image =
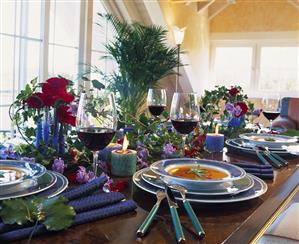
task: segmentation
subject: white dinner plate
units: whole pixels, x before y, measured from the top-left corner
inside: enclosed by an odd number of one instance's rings
[[[232,195],[206,196],[190,194],[188,193],[186,197],[187,200],[192,203],[228,203],[245,201],[257,198],[264,194],[268,188],[266,183],[262,180],[250,174],[246,174],[254,180],[254,186],[248,190],[241,193]],[[152,194],[156,194],[157,191],[161,189],[150,184],[144,181],[141,176],[144,170],[140,170],[133,175],[133,181],[135,185],[139,188]],[[182,200],[181,196],[174,191],[175,198],[178,200]]]

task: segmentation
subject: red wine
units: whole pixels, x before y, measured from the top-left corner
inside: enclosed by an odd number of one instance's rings
[[[164,110],[166,106],[162,105],[149,105],[148,108],[151,114],[155,116],[159,116]]]
[[[270,111],[263,111],[263,115],[269,120],[275,120],[280,114],[280,112]]]
[[[111,141],[115,134],[115,130],[104,128],[99,128],[95,127],[93,128],[82,128],[78,131],[78,135],[79,139],[83,142],[86,147],[92,151],[97,151],[105,148]]]
[[[180,133],[183,134],[188,134],[194,130],[198,123],[198,121],[194,120],[171,120],[172,122],[173,127]]]

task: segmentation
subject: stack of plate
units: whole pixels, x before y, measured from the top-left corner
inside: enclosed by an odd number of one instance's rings
[[[246,133],[240,135],[240,138],[230,139],[226,141],[226,145],[228,149],[228,151],[233,153],[240,154],[248,154],[246,155],[256,156],[256,147],[261,146],[267,147],[270,151],[279,155],[286,158],[290,158],[294,156],[291,150],[292,146],[298,146],[299,144],[297,143],[298,139],[297,137],[293,137],[281,135],[267,134]]]
[[[35,195],[47,197],[52,197],[57,195],[64,191],[68,187],[68,182],[67,178],[60,174],[52,171],[47,171],[45,167],[37,163],[28,162],[15,160],[0,160],[0,200],[27,196],[35,194]]]
[[[142,169],[134,174],[133,181],[136,186],[150,193],[155,194],[157,191],[165,188],[165,183],[170,184],[175,184],[184,186],[188,191],[187,198],[190,202],[199,203],[221,203],[238,202],[256,198],[264,194],[267,190],[267,184],[262,180],[250,174],[248,174],[242,169],[234,165],[217,161],[197,159],[182,158],[180,159],[169,159],[156,162],[149,168]],[[220,172],[224,176],[223,178],[213,179],[205,176],[204,174],[202,178],[190,179],[182,176],[177,176],[172,173],[180,169],[185,169],[189,168],[188,172],[194,170],[198,172],[203,172],[206,170],[214,170],[214,172]],[[176,199],[181,200],[180,195],[175,192]]]

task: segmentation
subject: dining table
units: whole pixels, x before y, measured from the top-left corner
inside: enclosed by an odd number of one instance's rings
[[[299,184],[299,158],[288,159],[289,165],[283,168],[274,170],[274,176],[273,180],[265,180],[268,186],[267,192],[258,198],[246,201],[233,203],[209,204],[203,204],[197,203],[192,205],[197,216],[204,229],[206,234],[204,238],[199,240],[193,231],[192,224],[182,206],[178,208],[180,218],[186,238],[186,243],[209,243],[213,244],[224,243],[248,243],[255,238],[257,234]],[[175,232],[172,223],[167,201],[163,201],[161,206],[147,234],[142,238],[136,237],[136,232],[157,200],[155,196],[136,187],[133,182],[131,177],[120,178],[114,177],[115,181],[122,180],[128,183],[123,193],[124,193],[127,199],[132,199],[136,202],[138,206],[136,210],[128,213],[73,227],[63,231],[48,233],[44,235],[35,237],[31,241],[31,243],[73,243],[104,243],[130,244],[132,243],[159,244],[176,243]],[[243,161],[255,163],[259,163],[257,159],[231,154],[225,151],[220,153],[207,153],[202,156],[204,158],[222,161],[226,161],[231,163]],[[26,239],[15,243],[27,243]]]

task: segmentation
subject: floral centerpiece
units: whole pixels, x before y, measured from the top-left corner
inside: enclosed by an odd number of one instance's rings
[[[223,125],[221,130],[226,136],[231,137],[235,137],[238,133],[244,132],[246,124],[248,117],[252,115],[259,116],[261,111],[259,109],[255,110],[254,108],[254,104],[249,100],[247,95],[243,91],[242,87],[238,86],[233,86],[229,88],[222,86],[216,86],[215,90],[208,91],[206,90],[200,102],[201,106],[201,112],[202,120],[206,122],[203,127],[204,132],[213,132],[215,125],[215,118],[218,118],[218,123],[221,123]]]
[[[62,77],[54,77],[47,80],[43,83],[37,83],[37,79],[32,80],[20,93],[10,108],[10,116],[16,127],[24,142],[14,146],[13,151],[14,157],[23,157],[30,158],[60,173],[64,173],[66,169],[70,175],[69,179],[81,182],[85,182],[94,177],[86,168],[90,165],[92,156],[91,152],[85,148],[78,138],[77,133],[74,127],[75,126],[78,97],[74,91],[73,86],[73,82]],[[8,154],[8,149],[4,150],[9,159],[12,153]]]

